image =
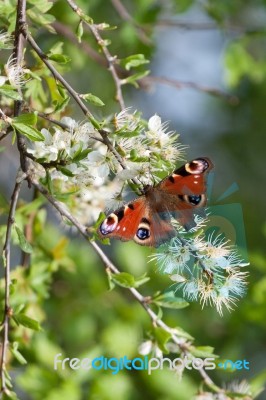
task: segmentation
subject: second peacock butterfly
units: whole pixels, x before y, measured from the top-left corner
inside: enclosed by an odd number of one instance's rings
[[[115,238],[124,241],[132,240],[141,245],[156,247],[165,242],[176,235],[176,231],[171,222],[173,218],[179,222],[184,228],[189,229],[195,225],[194,216],[206,206],[207,199],[206,194],[206,180],[208,172],[214,167],[212,163],[208,158],[202,157],[186,163],[154,186],[149,185],[144,188],[144,194],[136,199],[126,204],[108,215],[98,228],[98,235],[102,238]]]

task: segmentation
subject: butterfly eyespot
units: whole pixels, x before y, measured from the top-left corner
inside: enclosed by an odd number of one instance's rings
[[[195,206],[200,204],[202,199],[202,196],[200,195],[190,195],[192,196],[187,196],[186,198],[187,202],[188,202],[193,205],[195,205]]]
[[[99,228],[99,230],[102,235],[106,235],[114,231],[118,223],[118,216],[113,213],[105,219],[102,223]]]
[[[191,174],[200,174],[202,173],[209,168],[209,163],[204,159],[196,159],[192,161],[186,164],[185,165],[185,170]]]
[[[137,231],[136,235],[140,240],[144,240],[150,237],[150,230],[145,228],[139,228]]]

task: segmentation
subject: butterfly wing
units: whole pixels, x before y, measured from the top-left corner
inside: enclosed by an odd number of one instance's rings
[[[137,243],[141,245],[152,246],[157,246],[174,235],[173,227],[166,221],[161,218],[159,214],[151,210],[150,203],[144,195],[134,201],[123,206],[109,215],[102,223],[99,228],[98,231],[99,236],[103,238],[115,238],[124,241],[134,240]]]
[[[174,171],[171,175],[164,179],[157,185],[161,190],[165,190],[165,192],[178,195],[198,195],[205,194],[206,190],[206,177],[208,172],[213,168],[213,164],[211,162],[208,158],[198,158],[187,163],[182,166]]]
[[[164,179],[157,185],[157,189],[164,193],[164,199],[163,203],[167,206],[168,209],[180,223],[188,229],[195,226],[194,218],[194,214],[204,215],[204,207],[207,201],[206,192],[206,186],[207,174],[213,167],[212,162],[207,158],[202,157],[190,161],[174,171],[173,174]]]
[[[195,225],[194,219],[195,209],[200,210],[206,203],[206,174],[212,168],[212,164],[210,160],[206,158],[198,158],[184,165],[178,169],[171,175],[163,180],[156,187],[148,187],[144,195],[118,209],[112,213],[103,221],[98,230],[98,233],[101,238],[115,238],[124,241],[134,240],[138,244],[149,246],[157,246],[175,235],[175,231],[171,223],[171,217],[173,217],[181,223],[184,227],[189,228]]]

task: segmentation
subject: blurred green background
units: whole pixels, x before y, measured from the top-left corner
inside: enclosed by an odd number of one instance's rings
[[[151,75],[170,78],[180,82],[193,82],[202,87],[213,87],[236,96],[238,100],[230,101],[221,95],[215,96],[187,87],[180,88],[152,83],[148,90],[129,88],[125,89],[126,105],[141,110],[146,118],[158,113],[163,121],[170,120],[169,127],[179,133],[181,142],[188,145],[188,159],[199,156],[209,156],[215,163],[215,174],[211,199],[212,204],[242,204],[249,261],[249,284],[247,294],[234,311],[221,317],[210,306],[202,309],[197,302],[182,310],[164,310],[164,321],[171,326],[180,326],[196,338],[196,345],[209,345],[215,347],[215,353],[226,359],[247,359],[250,363],[250,370],[234,372],[215,371],[210,375],[219,383],[244,378],[261,382],[265,381],[266,337],[266,276],[265,242],[266,230],[265,205],[266,85],[266,1],[223,0],[195,1],[191,0],[161,1],[150,0],[122,1],[136,24],[122,19],[111,1],[83,1],[78,4],[98,22],[107,22],[119,28],[104,35],[112,40],[110,51],[122,58],[131,54],[144,53],[150,60]],[[196,392],[200,379],[196,373],[186,372],[181,382],[171,371],[163,370],[148,376],[146,371],[124,372],[114,375],[109,371],[53,371],[53,358],[56,353],[63,353],[66,357],[127,356],[132,358],[138,356],[138,347],[148,336],[151,325],[148,316],[126,289],[109,290],[106,276],[102,263],[86,243],[73,232],[65,233],[59,219],[50,213],[47,221],[43,210],[34,225],[36,253],[29,270],[18,269],[14,275],[18,280],[15,302],[27,302],[30,315],[41,320],[44,330],[33,335],[23,328],[13,336],[23,337],[22,353],[28,361],[27,366],[14,365],[12,372],[22,399],[35,399],[58,400],[64,397],[73,400],[79,399],[124,400],[128,399],[189,400]],[[64,1],[55,1],[50,13],[56,17],[56,36],[43,29],[32,29],[37,41],[45,52],[58,40],[64,41],[64,52],[73,59],[66,76],[76,89],[98,95],[106,104],[102,111],[95,110],[96,115],[105,115],[118,110],[114,98],[114,86],[109,73],[66,35],[77,29],[77,19]],[[158,290],[164,291],[169,285],[168,278],[159,274],[154,265],[147,263],[147,256],[152,251],[130,243],[113,242],[106,250],[118,267],[137,276],[147,272],[151,279],[141,290],[146,296]],[[15,175],[15,149],[6,144],[9,153],[1,153],[0,167],[5,167],[1,180],[3,196],[10,197],[10,177]],[[235,182],[240,190],[217,203],[217,199]],[[71,117],[83,118],[73,104],[69,110]],[[85,32],[84,42],[96,50],[93,39]],[[144,33],[149,43],[142,43],[140,32]],[[24,283],[27,278],[30,283],[30,290]],[[27,212],[22,213],[22,218],[27,218]],[[13,262],[18,262],[15,254]]]

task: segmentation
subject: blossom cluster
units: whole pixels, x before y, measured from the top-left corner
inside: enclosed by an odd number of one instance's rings
[[[207,218],[205,219],[196,217],[198,224],[189,231],[185,231],[183,227],[179,226],[174,222],[177,232],[177,236],[172,239],[169,244],[160,246],[155,254],[149,257],[157,262],[161,272],[169,275],[174,284],[174,288],[176,292],[182,292],[183,297],[189,301],[195,301],[199,300],[202,305],[210,304],[215,306],[219,314],[223,315],[223,307],[231,310],[237,300],[245,295],[247,282],[246,283],[247,272],[240,269],[248,265],[241,259],[235,246],[231,246],[222,234],[216,235],[213,232],[206,237],[202,228],[207,222]]]
[[[111,151],[99,133],[90,122],[79,123],[68,117],[64,117],[60,122],[60,126],[54,126],[51,130],[41,129],[45,140],[32,143],[28,151],[36,162],[33,169],[37,178],[47,179],[47,175],[60,192],[67,193],[77,193],[71,200],[72,211],[86,224],[95,222],[100,211],[107,209],[111,210],[117,207],[122,203],[124,190],[127,181],[134,178],[142,185],[161,179],[160,172],[165,171],[169,172],[173,164],[183,157],[183,147],[177,141],[177,135],[173,132],[167,132],[167,124],[161,122],[161,118],[157,115],[152,116],[147,123],[138,114],[127,109],[104,122],[103,128],[112,147]],[[121,167],[121,159],[126,168]]]

